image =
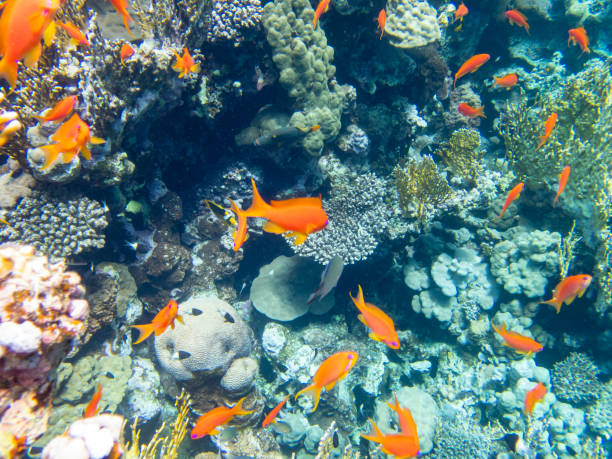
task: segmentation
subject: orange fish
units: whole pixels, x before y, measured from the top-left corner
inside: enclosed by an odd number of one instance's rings
[[[73,161],[76,156],[80,154],[86,159],[91,159],[91,154],[87,146],[88,143],[95,144],[100,144],[105,142],[105,140],[92,136],[90,128],[75,112],[69,120],[63,123],[51,137],[56,143],[39,147],[46,153],[46,161],[41,170],[44,170],[51,166],[60,154],[63,154],[63,159],[66,164]]]
[[[578,44],[582,50],[581,55],[585,52],[590,53],[590,49],[588,47],[590,41],[589,40],[588,36],[584,27],[582,27],[571,29],[568,32],[569,36],[568,41],[568,47],[570,43],[574,45]]]
[[[494,330],[503,338],[504,342],[503,344],[517,351],[517,352],[529,355],[541,351],[544,347],[539,343],[531,338],[512,331],[507,331],[506,325],[504,323],[501,330],[494,325],[491,324]]]
[[[538,150],[547,141],[557,121],[558,117],[556,113],[552,113],[547,119],[545,123],[545,134],[539,138],[540,143],[539,144],[537,148]]]
[[[191,432],[191,439],[198,439],[208,435],[216,435],[220,433],[218,427],[227,423],[232,420],[234,416],[251,414],[252,410],[249,411],[242,409],[242,405],[246,397],[242,397],[233,407],[227,407],[223,406],[215,408],[199,417]]]
[[[487,118],[484,114],[484,107],[473,107],[467,104],[462,102],[457,107],[458,111],[463,115],[470,118],[480,117]]]
[[[125,59],[127,59],[134,55],[135,51],[133,47],[128,43],[124,43],[121,48],[120,50],[120,54],[121,64],[125,66]]]
[[[361,322],[371,329],[369,337],[375,341],[383,342],[389,347],[393,349],[400,349],[400,343],[392,319],[380,309],[371,303],[366,303],[364,300],[362,289],[358,284],[358,295],[356,299],[349,294],[355,305],[359,309],[360,313],[358,317]]]
[[[75,45],[80,44],[89,47],[90,43],[83,32],[71,23],[64,23],[56,20],[56,24],[67,32],[67,33],[71,38]]]
[[[98,406],[102,393],[102,389],[101,384],[98,384],[97,390],[93,395],[91,400],[85,409],[83,416],[85,418],[92,417],[98,414],[99,410]]]
[[[458,79],[469,73],[473,73],[476,71],[485,63],[490,59],[490,54],[479,54],[471,57],[463,63],[455,75],[454,80],[454,88]]]
[[[136,328],[140,333],[138,340],[133,343],[137,344],[143,341],[154,332],[156,336],[161,335],[167,328],[169,325],[174,330],[174,323],[175,319],[184,324],[182,317],[178,313],[178,305],[176,301],[170,300],[167,306],[157,313],[150,324],[138,325],[132,325],[131,327]]]
[[[518,78],[516,73],[512,73],[506,75],[499,78],[495,77],[493,87],[497,86],[505,88],[509,90],[517,84]]]
[[[386,21],[386,13],[385,9],[381,9],[378,16],[378,25],[381,31],[379,39],[382,39],[384,32]]]
[[[554,199],[553,203],[553,207],[555,207],[559,197],[563,191],[566,185],[569,178],[570,172],[570,166],[565,166],[561,173],[559,177],[559,183],[558,190]]]
[[[467,15],[469,11],[468,9],[462,1],[455,11],[454,20],[453,22],[456,22],[458,20],[462,22],[463,21],[463,17]]]
[[[23,454],[27,448],[27,436],[22,436],[18,437],[4,429],[0,431],[0,457],[8,459],[14,459],[23,457]]]
[[[199,63],[196,63],[185,46],[183,56],[180,56],[178,53],[174,52],[177,60],[172,68],[177,72],[179,72],[179,78],[183,78],[185,76],[190,73],[195,73],[199,72],[200,68]]]
[[[497,219],[501,219],[501,218],[509,206],[515,199],[519,197],[521,192],[522,192],[524,186],[524,182],[521,182],[512,189],[509,193],[506,199],[501,212],[500,213]]]
[[[555,288],[553,294],[553,299],[541,302],[543,303],[552,305],[558,314],[563,303],[570,305],[577,296],[582,297],[592,280],[592,276],[585,274],[580,274],[567,277],[560,281]]]
[[[122,16],[125,27],[128,32],[132,37],[133,35],[128,25],[134,21],[129,14],[127,10],[128,4],[128,0],[110,0],[110,2],[117,12]]]
[[[289,233],[286,237],[295,237],[294,243],[298,245],[303,243],[309,234],[323,229],[328,223],[328,218],[322,207],[321,197],[312,197],[294,198],[281,201],[270,201],[270,204],[266,203],[260,195],[252,178],[253,198],[251,206],[246,210],[241,210],[232,200],[232,210],[238,217],[238,226],[234,236],[234,251],[238,251],[246,237],[247,226],[246,217],[261,217],[268,220],[263,228],[264,231],[278,234]]]
[[[41,40],[48,28],[52,33],[55,29],[52,25],[55,15],[60,5],[60,0],[6,0],[0,19],[0,53],[2,57],[0,64],[0,78],[6,80],[12,88],[15,86],[18,74],[18,61],[23,60],[26,67],[33,67],[38,61],[42,51]]]
[[[529,34],[529,25],[526,18],[522,13],[515,9],[507,11],[503,14],[508,18],[510,25],[514,25],[515,24],[519,26],[524,27],[527,33]]]
[[[381,444],[382,450],[385,454],[393,455],[396,459],[411,458],[417,457],[420,452],[418,438],[411,435],[397,434],[383,434],[373,420],[369,419],[373,427],[373,431],[369,435],[361,434],[362,437],[370,441]]]
[[[54,107],[50,109],[42,116],[36,116],[42,122],[47,122],[58,121],[62,120],[71,113],[77,101],[77,96],[74,95],[66,97],[57,103]]]
[[[415,422],[409,409],[407,408],[402,408],[399,404],[396,394],[394,392],[395,402],[395,406],[388,402],[387,401],[387,405],[397,414],[401,432],[403,436],[404,435],[414,437],[418,448],[418,438],[417,427]]]
[[[284,399],[266,416],[262,423],[262,428],[265,428],[276,421],[276,417],[280,411],[289,399],[290,395],[286,395]]]
[[[320,0],[320,1],[314,13],[313,24],[313,28],[316,28],[317,23],[319,19],[322,14],[328,11],[329,7],[330,0]]]
[[[313,384],[301,390],[295,395],[295,399],[302,394],[308,392],[312,393],[314,404],[313,413],[317,409],[321,392],[324,387],[328,391],[332,389],[338,381],[342,380],[346,376],[356,363],[359,355],[353,351],[344,351],[333,354],[322,362],[313,377]]]
[[[525,397],[524,404],[524,414],[531,415],[534,407],[537,402],[541,401],[546,394],[547,390],[543,383],[539,382],[534,388],[527,392]]]

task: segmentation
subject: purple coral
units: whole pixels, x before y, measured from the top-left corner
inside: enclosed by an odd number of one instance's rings
[[[216,0],[213,4],[211,15],[212,21],[208,35],[208,40],[212,42],[219,41],[234,41],[236,46],[244,39],[245,32],[249,29],[257,27],[261,21],[262,6],[259,0],[236,0],[224,1]]]

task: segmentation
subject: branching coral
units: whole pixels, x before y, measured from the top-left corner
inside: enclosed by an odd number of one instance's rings
[[[436,206],[442,205],[454,194],[447,181],[440,173],[431,156],[425,156],[422,160],[408,159],[403,166],[399,165],[394,169],[395,183],[401,208],[405,215],[409,217],[416,217],[422,224],[431,220]]]
[[[450,167],[453,172],[469,183],[475,183],[484,151],[480,148],[481,140],[479,131],[470,129],[460,129],[453,132],[449,141],[442,144],[436,154],[441,156],[446,165]]]
[[[552,386],[552,390],[559,399],[575,404],[592,404],[600,395],[603,389],[602,385],[598,378],[600,371],[593,361],[585,354],[573,352],[567,358],[560,362],[555,363],[551,372]]]

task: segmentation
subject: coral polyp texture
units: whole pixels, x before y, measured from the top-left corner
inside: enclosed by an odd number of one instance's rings
[[[387,13],[387,19],[384,31],[389,38],[389,42],[394,46],[401,48],[415,48],[427,45],[436,41],[442,37],[438,23],[436,10],[426,1],[422,0],[392,0],[387,3],[386,9]]]

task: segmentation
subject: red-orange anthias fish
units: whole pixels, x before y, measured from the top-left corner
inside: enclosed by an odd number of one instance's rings
[[[212,410],[199,417],[191,432],[191,439],[198,439],[208,435],[216,435],[220,433],[218,427],[227,423],[232,420],[234,416],[251,414],[253,410],[243,410],[242,405],[246,397],[242,397],[233,407],[225,407],[223,406],[215,408]]]
[[[543,146],[550,136],[556,124],[558,117],[556,113],[552,113],[547,119],[545,123],[545,134],[539,138],[539,144],[537,148],[538,149]]]
[[[48,110],[41,116],[36,117],[42,122],[48,122],[61,121],[66,117],[72,112],[77,101],[77,96],[73,95],[65,98],[61,100],[52,108]]]
[[[286,237],[294,237],[294,243],[298,245],[303,243],[309,234],[323,229],[328,223],[328,218],[322,207],[321,197],[314,197],[294,198],[281,201],[270,201],[270,204],[266,203],[260,195],[252,178],[253,198],[251,206],[246,210],[241,210],[232,200],[232,210],[238,218],[238,226],[234,236],[234,251],[238,251],[246,238],[247,224],[246,217],[260,217],[268,220],[263,228],[264,231],[279,234],[287,233]]]
[[[402,408],[399,404],[396,394],[394,392],[395,406],[388,402],[387,401],[387,405],[397,414],[401,432],[403,436],[404,435],[414,437],[418,448],[419,445],[418,442],[418,438],[417,427],[415,422],[409,409],[407,408]]]
[[[463,21],[463,17],[467,15],[469,11],[465,4],[462,1],[455,11],[454,20],[453,22],[457,22],[458,20],[462,22]]]
[[[23,454],[27,448],[27,437],[23,436],[17,437],[6,429],[0,430],[0,457],[8,459],[15,459],[23,457]]]
[[[286,395],[282,401],[274,408],[271,411],[265,418],[262,423],[262,428],[266,428],[267,427],[273,423],[276,422],[276,417],[280,411],[289,399],[290,395]]]
[[[578,44],[581,49],[581,56],[585,52],[590,53],[590,49],[588,47],[590,41],[588,36],[583,26],[578,28],[570,29],[568,32],[569,36],[568,41],[568,47],[570,43],[574,45]]]
[[[569,178],[571,169],[570,166],[565,166],[561,173],[559,177],[559,184],[557,192],[553,202],[553,207],[555,207],[557,202],[565,187]]]
[[[510,25],[514,25],[515,24],[521,27],[524,27],[527,33],[529,34],[529,25],[525,16],[519,11],[515,9],[511,9],[513,10],[506,11],[504,14],[509,21]]]
[[[518,77],[516,73],[512,73],[503,76],[499,78],[495,77],[493,87],[497,86],[505,88],[507,90],[509,90],[516,85],[518,81]]]
[[[296,400],[302,393],[311,393],[314,400],[314,406],[312,412],[316,411],[319,401],[322,389],[329,391],[341,380],[345,378],[346,376],[356,363],[358,359],[358,354],[353,351],[344,351],[333,354],[322,362],[313,377],[313,384],[299,391],[295,396]]]
[[[469,73],[473,73],[476,71],[485,63],[490,59],[490,54],[479,54],[471,57],[463,63],[455,75],[454,80],[454,88],[458,79]]]
[[[378,25],[380,29],[380,35],[379,39],[382,39],[384,33],[386,21],[386,13],[385,9],[381,9],[381,10],[378,15],[377,22],[378,20]]]
[[[98,414],[99,411],[98,404],[101,398],[102,392],[102,388],[101,384],[98,384],[96,392],[93,395],[91,400],[85,409],[83,416],[85,418],[92,417]]]
[[[369,419],[373,427],[373,431],[369,435],[361,434],[362,437],[370,441],[380,444],[382,450],[385,454],[392,455],[397,459],[412,458],[417,457],[420,451],[420,448],[418,438],[411,435],[399,434],[383,434],[373,420]]]
[[[329,6],[330,0],[321,0],[317,6],[317,7],[314,13],[313,24],[313,28],[316,28],[317,23],[322,14],[327,12],[329,8]]]
[[[200,68],[199,63],[196,63],[186,47],[183,49],[184,53],[182,57],[174,51],[177,60],[172,68],[179,73],[178,77],[182,78],[190,73],[195,73],[199,72]]]
[[[154,332],[156,336],[161,335],[167,328],[169,325],[174,330],[174,321],[177,320],[182,324],[184,324],[182,316],[178,315],[178,305],[175,300],[170,300],[167,306],[157,313],[150,324],[138,325],[132,325],[131,327],[136,328],[140,334],[138,340],[133,343],[137,344],[143,341]]]
[[[570,305],[577,296],[582,297],[592,280],[592,276],[585,274],[580,274],[567,277],[560,281],[555,288],[553,294],[553,298],[547,301],[543,301],[542,303],[552,305],[558,314],[563,303]]]
[[[359,284],[357,298],[353,297],[349,292],[349,294],[355,305],[359,309],[360,313],[358,317],[361,322],[371,329],[369,337],[375,341],[382,342],[392,349],[400,349],[400,344],[399,339],[392,319],[380,309],[373,304],[365,302],[361,286]]]
[[[524,401],[524,413],[528,416],[532,414],[535,404],[543,399],[547,392],[546,388],[542,382],[539,382],[535,387],[527,392]]]
[[[67,34],[71,37],[71,41],[76,45],[82,45],[88,47],[90,46],[90,43],[83,32],[74,25],[70,23],[64,23],[56,20],[56,24],[60,27],[65,30]]]
[[[506,199],[501,212],[500,213],[497,219],[501,219],[503,215],[509,206],[513,201],[519,197],[524,187],[524,183],[522,182],[521,182],[513,188],[512,189],[509,193]]]
[[[117,12],[121,15],[126,29],[128,33],[132,36],[133,35],[129,27],[130,23],[134,22],[127,10],[128,4],[128,0],[110,0],[110,2]]]
[[[520,353],[530,355],[541,351],[544,347],[539,343],[531,338],[512,331],[508,331],[504,323],[501,329],[492,324],[491,324],[493,328],[504,340],[503,344],[511,348]]]
[[[0,64],[0,77],[8,82],[12,88],[15,86],[18,74],[18,61],[23,59],[26,66],[31,67],[38,63],[42,50],[41,41],[47,30],[52,34],[55,29],[52,25],[55,15],[60,5],[60,0],[6,0],[0,19],[0,53],[2,57]]]
[[[466,103],[462,102],[457,107],[458,111],[463,115],[470,118],[480,117],[487,118],[484,114],[484,106],[478,107],[473,107]]]
[[[46,161],[40,170],[44,170],[51,166],[61,153],[65,164],[73,161],[76,156],[80,154],[86,159],[91,159],[91,154],[87,146],[88,143],[95,144],[100,144],[105,142],[105,140],[91,135],[90,127],[75,113],[67,121],[63,123],[51,137],[56,143],[39,147],[46,153]]]
[[[134,48],[128,43],[124,43],[121,48],[120,50],[120,54],[121,64],[125,66],[125,60],[131,57],[135,52]]]

